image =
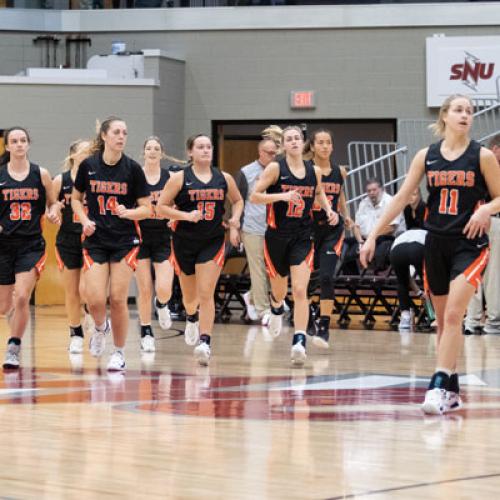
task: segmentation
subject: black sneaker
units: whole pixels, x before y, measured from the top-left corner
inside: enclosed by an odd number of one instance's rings
[[[307,335],[314,337],[317,333],[317,330],[318,326],[316,320],[317,314],[317,310],[315,305],[311,304],[309,306],[309,316],[308,323],[306,331]]]
[[[329,333],[328,329],[322,329],[320,328],[316,333],[316,334],[312,340],[312,341],[316,346],[324,349],[328,349],[329,347]]]

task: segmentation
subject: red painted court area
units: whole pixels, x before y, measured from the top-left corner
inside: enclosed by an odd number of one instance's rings
[[[420,420],[424,418],[420,406],[426,387],[418,381],[408,381],[407,385],[394,387],[335,389],[317,389],[313,386],[325,381],[323,377],[303,377],[299,382],[296,375],[271,377],[236,377],[210,376],[208,369],[194,374],[156,371],[107,374],[99,371],[87,371],[77,374],[64,370],[46,370],[22,369],[17,372],[4,372],[0,398],[1,404],[40,404],[83,403],[87,404],[110,403],[116,409],[122,411],[160,413],[187,416],[233,419],[334,421]],[[440,418],[444,419],[457,417],[477,419],[498,418],[500,414],[500,390],[483,390],[475,388],[463,391],[464,409]]]

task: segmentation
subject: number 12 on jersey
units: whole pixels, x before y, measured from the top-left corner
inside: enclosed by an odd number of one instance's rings
[[[454,215],[458,215],[458,207],[459,193],[458,189],[454,189],[442,188],[440,192],[439,214]]]

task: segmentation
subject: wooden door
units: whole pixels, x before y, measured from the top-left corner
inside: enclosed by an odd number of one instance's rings
[[[221,169],[235,176],[238,171],[244,166],[256,160],[258,153],[257,154],[258,141],[251,139],[241,139],[233,140],[225,138],[222,147],[222,153],[220,156],[220,165]]]

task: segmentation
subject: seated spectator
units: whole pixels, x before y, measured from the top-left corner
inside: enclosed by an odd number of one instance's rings
[[[403,213],[406,227],[409,231],[410,229],[423,228],[424,222],[425,212],[426,206],[422,199],[421,194],[420,188],[417,188],[411,196],[410,204],[406,206]]]
[[[393,243],[390,254],[390,261],[398,280],[398,296],[401,312],[400,316],[399,331],[411,331],[412,321],[410,293],[410,288],[416,292],[421,292],[412,277],[410,271],[410,265],[415,269],[415,274],[422,278],[423,274],[422,269],[424,253],[424,247],[427,231],[420,229],[411,229],[398,236]]]
[[[382,184],[377,178],[369,178],[366,183],[366,191],[367,197],[362,200],[355,215],[354,236],[360,248],[368,236],[377,223],[380,217],[389,203],[392,197],[384,191]],[[389,252],[396,234],[405,228],[402,215],[400,215],[384,228],[381,235],[376,239],[376,248],[374,258],[375,271],[379,271],[385,269],[389,262]]]

